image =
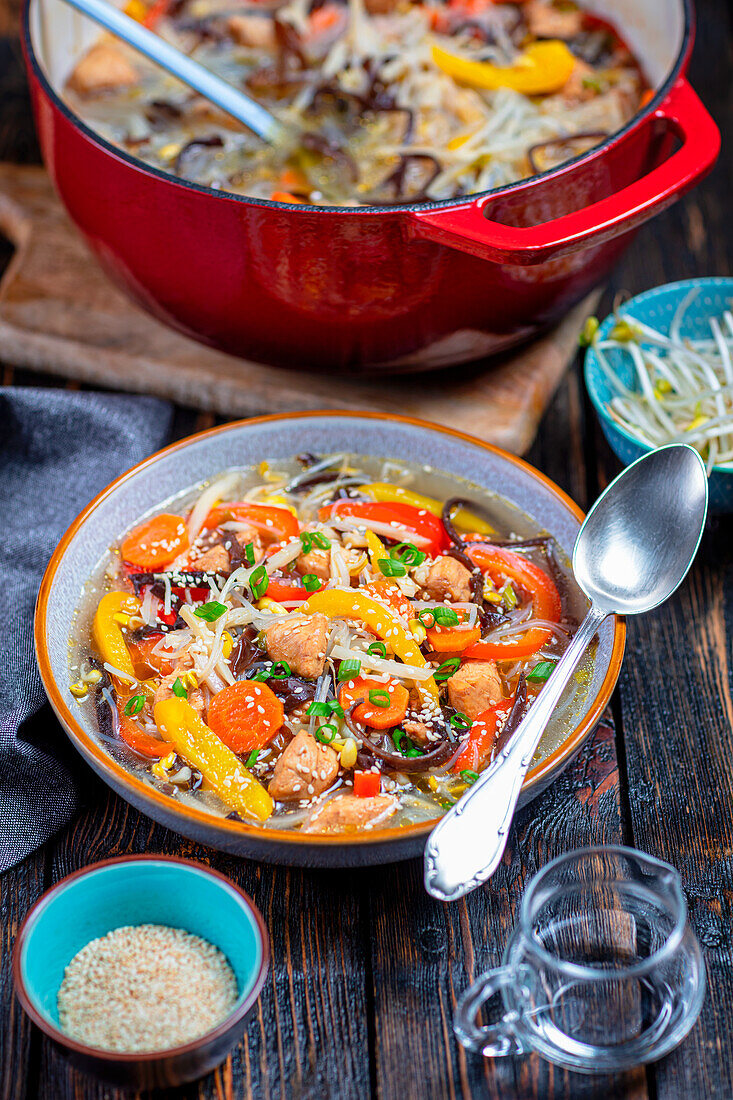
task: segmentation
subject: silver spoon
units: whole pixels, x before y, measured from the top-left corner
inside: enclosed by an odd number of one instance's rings
[[[630,465],[607,487],[588,514],[578,534],[573,553],[574,578],[590,600],[589,611],[543,689],[502,752],[432,831],[425,850],[425,884],[428,892],[442,901],[457,900],[487,880],[500,863],[522,783],[544,730],[582,656],[603,621],[612,614],[641,614],[663,603],[682,582],[697,552],[707,513],[708,487],[705,466],[696,450],[686,445],[674,444],[657,449]]]
[[[228,114],[245,125],[266,142],[273,144],[281,140],[286,132],[284,126],[262,106],[228,83],[104,0],[65,0],[70,6],[83,13],[175,76],[183,83],[197,91]]]

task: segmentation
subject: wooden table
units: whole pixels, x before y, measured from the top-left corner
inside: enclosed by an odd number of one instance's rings
[[[271,930],[273,963],[258,1009],[238,1050],[215,1074],[175,1095],[189,1098],[361,1098],[528,1097],[612,1100],[729,1100],[733,1095],[733,916],[733,709],[729,626],[733,617],[733,520],[712,518],[689,581],[662,610],[630,623],[626,659],[611,713],[581,756],[559,781],[517,819],[503,865],[488,889],[450,907],[430,900],[423,891],[419,861],[359,872],[292,871],[249,863],[198,847],[143,817],[109,792],[89,772],[87,805],[69,828],[0,879],[2,933],[0,991],[0,1094],[3,1100],[115,1100],[119,1094],[69,1070],[22,1013],[12,996],[9,963],[14,932],[27,909],[53,881],[95,860],[130,852],[182,853],[227,873],[254,897]],[[551,858],[573,847],[599,842],[625,842],[672,861],[683,875],[692,922],[705,950],[710,985],[701,1018],[681,1048],[659,1065],[614,1078],[587,1078],[558,1070],[536,1057],[490,1062],[465,1054],[453,1038],[450,1019],[457,996],[480,971],[498,962],[528,879]],[[616,273],[605,306],[619,289],[635,292],[666,280],[704,274],[730,274],[733,251],[730,216],[733,105],[730,98],[731,10],[724,0],[699,0],[698,38],[692,80],[724,131],[724,156],[714,173],[696,192],[643,230]],[[556,396],[529,458],[585,507],[619,468],[600,435],[576,368]],[[38,158],[15,30],[17,0],[0,0],[0,159],[33,161]],[[2,363],[4,384],[57,384]],[[178,410],[177,436],[208,425],[212,418]]]

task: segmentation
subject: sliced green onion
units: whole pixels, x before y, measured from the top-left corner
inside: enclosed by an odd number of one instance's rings
[[[179,676],[172,684],[172,690],[175,695],[180,698],[187,698],[187,691]]]
[[[304,554],[308,554],[311,551],[313,540],[311,532],[303,532],[299,535],[302,548]]]
[[[418,549],[414,544],[407,542],[402,542],[390,550],[390,557],[408,568],[416,567],[426,559],[426,554]]]
[[[527,674],[526,679],[529,682],[534,682],[539,683],[547,680],[555,668],[555,663],[548,661],[543,661],[535,665],[531,671]]]
[[[194,614],[201,619],[207,622],[214,622],[227,612],[227,607],[219,601],[211,601],[201,605],[194,610]]]
[[[315,735],[317,740],[325,744],[329,744],[335,739],[338,734],[338,728],[333,723],[327,723],[322,725],[316,730]]]
[[[347,680],[359,675],[361,668],[361,661],[357,659],[349,659],[341,662],[337,677],[339,682]]]
[[[390,705],[391,702],[389,693],[385,690],[370,690],[368,694],[369,703],[381,709],[387,709]]]
[[[138,714],[143,709],[145,702],[145,696],[142,694],[137,694],[129,699],[124,708],[124,714],[129,716]]]
[[[331,714],[335,715],[343,719],[345,716],[343,708],[338,701],[334,700],[329,700],[327,705]]]
[[[306,711],[306,715],[311,716],[324,717],[328,717],[331,712],[330,707],[328,702],[319,702],[313,701],[308,707]]]
[[[257,599],[261,598],[265,593],[268,587],[269,579],[265,565],[260,565],[250,574],[249,583],[253,597]]]
[[[318,591],[321,586],[321,580],[314,574],[305,574],[302,578],[303,587],[310,592]]]
[[[435,623],[441,626],[454,626],[459,624],[460,620],[457,612],[452,609],[447,607],[440,606],[433,608],[433,614]]]
[[[249,755],[245,763],[245,767],[249,769],[255,764],[258,758],[260,750],[255,748]]]
[[[438,666],[434,674],[434,680],[439,681],[446,680],[455,674],[458,670],[461,663],[460,658],[456,657],[447,660]]]
[[[382,642],[374,642],[369,645],[368,650],[369,654],[377,657],[386,658],[386,645]]]
[[[284,661],[278,661],[271,667],[269,674],[270,678],[275,679],[284,679],[292,675],[292,671],[288,663]]]
[[[250,542],[245,545],[244,550],[244,556],[245,560],[249,566],[253,566],[255,562],[254,546],[252,542]]]
[[[323,532],[316,531],[312,533],[312,541],[314,545],[321,549],[325,550],[330,548],[331,542]]]
[[[599,319],[593,315],[587,318],[579,337],[579,345],[582,347],[589,347],[593,342],[599,327]]]
[[[507,609],[511,610],[517,607],[519,602],[515,592],[511,584],[507,582],[503,587],[501,591],[504,604]]]
[[[449,717],[449,723],[453,729],[462,732],[469,729],[471,725],[471,722],[463,712],[457,712]]]
[[[379,569],[384,576],[391,577],[402,577],[407,575],[407,567],[401,562],[388,558],[386,559],[378,559],[377,564]]]
[[[424,752],[413,745],[405,751],[404,755],[409,758],[419,757],[425,754]]]
[[[477,781],[480,775],[474,771],[470,770],[462,770],[459,774],[462,779],[469,785],[471,785]]]
[[[398,752],[402,754],[402,743],[406,735],[405,731],[401,727],[397,727],[392,731],[391,736],[393,742]]]
[[[419,612],[417,618],[425,627],[430,628],[435,624],[435,619],[432,609],[427,609]]]
[[[259,669],[250,679],[254,681],[263,682],[269,680],[272,673],[273,665],[267,668]]]

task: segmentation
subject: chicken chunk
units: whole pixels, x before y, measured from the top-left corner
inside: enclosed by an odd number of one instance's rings
[[[138,72],[128,60],[120,48],[113,43],[101,42],[91,48],[75,67],[69,83],[73,90],[82,96],[92,95],[122,87],[131,86],[139,82]]]
[[[173,685],[177,679],[184,675],[186,670],[183,668],[177,668],[171,673],[163,677],[155,692],[154,699],[154,704],[157,704],[174,696]],[[192,707],[201,718],[205,704],[203,694],[199,688],[188,689],[187,700]]]
[[[233,15],[226,21],[227,31],[237,44],[257,49],[270,50],[275,48],[276,42],[274,19],[255,13],[246,15]]]
[[[551,39],[570,39],[581,32],[583,18],[581,9],[561,6],[555,4],[550,0],[530,0],[523,8],[527,20],[530,33],[538,38]]]
[[[322,580],[327,581],[330,579],[330,550],[317,549],[313,549],[307,553],[301,554],[296,560],[296,569],[302,575],[309,574],[313,574]]]
[[[438,740],[440,735],[437,731],[424,721],[408,717],[402,721],[401,727],[411,740],[421,747],[435,747],[434,742]]]
[[[268,654],[273,661],[285,661],[295,674],[307,679],[316,679],[322,672],[325,664],[326,642],[328,631],[328,619],[320,612],[295,622],[287,618],[281,622],[274,622],[266,628],[265,633]]]
[[[451,557],[445,556],[437,559],[429,569],[425,587],[430,596],[437,600],[443,600],[447,597],[454,602],[468,602],[471,597],[471,573],[462,563]]]
[[[371,829],[387,821],[397,810],[397,800],[391,795],[378,795],[366,798],[345,794],[333,798],[315,810],[310,818],[302,827],[302,832],[317,833],[345,833],[354,832],[364,829]]]
[[[569,78],[562,89],[562,95],[565,102],[569,105],[584,102],[595,97],[598,93],[598,85],[594,78],[595,74],[592,67],[578,58]]]
[[[447,683],[449,700],[452,706],[473,721],[486,709],[501,700],[503,694],[498,670],[495,661],[471,661],[462,665],[458,671],[448,679]]]
[[[221,545],[216,545],[207,550],[198,558],[194,561],[193,566],[196,570],[201,570],[207,572],[227,574],[230,569],[230,561],[228,551]]]
[[[331,748],[319,742],[306,731],[301,731],[288,745],[276,763],[272,779],[269,784],[269,793],[275,800],[287,802],[317,797],[330,787],[338,774],[339,766],[337,753]]]

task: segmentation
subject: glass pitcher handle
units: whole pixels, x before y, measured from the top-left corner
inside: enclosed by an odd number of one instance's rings
[[[497,1024],[479,1026],[476,1019],[480,1010],[501,988],[526,984],[526,967],[503,966],[489,971],[482,975],[462,994],[457,1003],[453,1023],[455,1034],[464,1047],[488,1057],[499,1057],[525,1053],[528,1049],[516,1033],[516,1024],[519,1018],[519,1012],[507,1012]]]

